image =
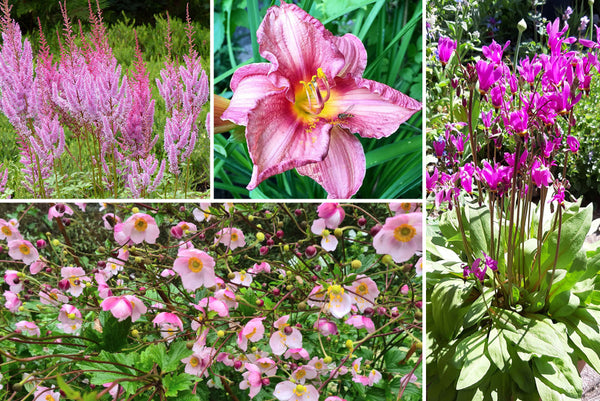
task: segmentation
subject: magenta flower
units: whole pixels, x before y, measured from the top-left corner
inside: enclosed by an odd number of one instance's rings
[[[295,5],[282,2],[280,7],[274,6],[269,9],[257,32],[260,54],[270,62],[247,65],[238,69],[232,77],[231,84],[234,94],[222,118],[246,127],[246,137],[248,148],[254,167],[251,180],[247,188],[252,190],[268,177],[295,168],[302,174],[312,178],[325,188],[330,198],[348,198],[357,192],[365,175],[365,158],[360,141],[350,133],[355,132],[364,137],[376,138],[387,137],[396,131],[400,125],[422,107],[420,103],[385,85],[362,78],[367,58],[365,48],[358,38],[350,34],[336,38],[317,20]]]
[[[202,286],[207,287],[213,287],[216,283],[216,279],[214,271],[215,262],[213,258],[205,252],[194,249],[187,249],[179,252],[177,257],[174,262],[173,269],[181,276],[183,285],[186,290],[193,291]]]
[[[451,38],[440,36],[438,43],[438,57],[443,66],[445,66],[456,49],[457,47],[457,41],[453,41]]]
[[[479,60],[476,65],[476,69],[479,80],[479,90],[481,94],[485,94],[489,89],[492,86],[499,80],[502,75],[502,70],[498,68],[492,63],[488,63],[483,60]]]
[[[378,254],[389,254],[397,264],[409,259],[417,252],[422,250],[422,213],[416,212],[387,218],[383,227],[373,239],[373,246]]]

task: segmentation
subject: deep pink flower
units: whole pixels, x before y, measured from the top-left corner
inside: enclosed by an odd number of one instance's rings
[[[173,268],[182,278],[183,287],[187,290],[193,291],[202,286],[209,288],[216,284],[216,279],[214,271],[215,262],[213,258],[205,252],[194,249],[188,249],[179,252],[177,257],[174,262]]]
[[[568,146],[571,152],[576,153],[578,152],[580,145],[580,144],[577,138],[574,137],[569,135],[566,140]]]
[[[502,60],[503,51],[509,46],[510,42],[511,41],[507,41],[503,47],[494,40],[492,42],[489,46],[482,46],[482,52],[484,56],[495,64],[501,64]]]
[[[327,336],[332,335],[337,335],[338,333],[337,325],[334,323],[329,321],[325,318],[320,318],[315,322],[314,327],[315,328],[319,331],[321,335]]]
[[[327,228],[334,229],[338,228],[341,223],[345,217],[345,211],[338,203],[326,202],[318,206],[317,210],[319,218],[323,219]]]
[[[422,213],[416,212],[387,218],[383,227],[373,239],[373,246],[378,254],[390,254],[396,263],[400,263],[409,259],[417,252],[422,250]]]
[[[454,41],[450,38],[444,36],[440,36],[438,43],[438,57],[443,66],[445,66],[456,49],[457,47],[457,41]]]
[[[496,67],[493,63],[488,63],[483,60],[479,60],[476,65],[476,69],[479,80],[479,90],[481,94],[487,93],[490,87],[496,83],[502,75],[501,69]]]
[[[360,40],[351,34],[336,38],[317,20],[295,5],[282,2],[280,7],[274,6],[269,9],[257,32],[260,53],[269,63],[252,64],[239,68],[232,77],[231,84],[234,94],[222,118],[246,127],[246,136],[249,152],[254,165],[252,177],[247,189],[252,190],[268,177],[295,168],[302,174],[314,179],[325,188],[330,198],[348,198],[359,190],[365,173],[365,157],[361,144],[351,132],[356,132],[365,137],[378,138],[390,136],[401,124],[422,107],[420,103],[385,85],[362,78],[366,63],[366,51]]]

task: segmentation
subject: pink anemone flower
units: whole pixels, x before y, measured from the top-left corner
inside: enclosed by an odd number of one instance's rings
[[[259,318],[255,318],[250,320],[245,326],[238,334],[237,344],[243,351],[247,350],[248,341],[256,342],[261,340],[263,338],[265,330],[262,320],[266,318],[263,317]]]
[[[126,220],[123,224],[121,233],[129,240],[136,244],[138,244],[145,241],[150,244],[154,244],[160,233],[158,226],[154,218],[147,214],[143,213],[135,213]]]
[[[16,323],[16,329],[20,331],[22,333],[26,333],[26,335],[31,336],[35,336],[39,337],[41,334],[39,327],[37,326],[35,322],[25,321],[20,321]]]
[[[388,218],[382,228],[373,239],[373,246],[378,254],[389,254],[396,263],[404,262],[411,258],[415,253],[422,250],[422,213],[416,212]]]
[[[312,385],[297,384],[290,381],[283,381],[276,385],[273,395],[280,401],[318,401],[319,397],[319,391]]]
[[[177,259],[174,262],[173,270],[181,276],[183,285],[186,290],[193,291],[203,286],[208,288],[216,285],[216,279],[214,271],[215,262],[213,258],[205,252],[194,249],[179,251]]]
[[[214,243],[217,244],[219,243],[233,250],[239,247],[242,247],[246,245],[244,234],[240,229],[236,228],[231,228],[227,227],[218,231],[215,235]]]
[[[259,52],[269,63],[259,63],[243,66],[234,73],[231,83],[234,94],[222,118],[246,127],[246,137],[248,148],[254,167],[248,189],[252,190],[269,177],[294,168],[302,175],[309,176],[326,189],[329,198],[348,198],[357,192],[362,184],[366,168],[365,155],[359,140],[352,133],[369,138],[387,137],[396,131],[400,125],[421,108],[421,103],[383,84],[361,78],[366,66],[367,56],[363,43],[355,36],[349,33],[340,38],[333,35],[316,19],[297,6],[282,1],[280,6],[270,7],[257,32]]]
[[[37,250],[29,241],[20,239],[16,239],[8,242],[9,251],[8,253],[10,257],[16,260],[22,260],[27,266],[39,259],[39,254]]]

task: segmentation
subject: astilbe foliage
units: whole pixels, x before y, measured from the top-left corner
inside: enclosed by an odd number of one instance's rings
[[[67,13],[66,4],[60,4],[64,22],[63,34],[59,35],[60,55],[57,60],[50,52],[43,33],[40,28],[41,46],[34,75],[34,56],[28,39],[22,39],[19,27],[10,17],[10,8],[6,0],[3,4],[2,32],[3,38],[0,68],[1,109],[8,117],[18,136],[26,188],[34,195],[47,198],[53,191],[46,182],[53,172],[56,183],[66,178],[57,166],[66,150],[74,157],[79,170],[90,169],[92,184],[97,194],[107,191],[116,197],[122,188],[127,188],[134,197],[145,197],[157,189],[166,168],[166,160],[159,160],[153,149],[159,138],[158,133],[153,132],[155,101],[152,97],[149,76],[136,38],[136,57],[131,75],[124,74],[114,55],[108,42],[100,8],[95,12],[89,2],[91,33],[85,36],[80,24],[78,35]],[[188,160],[195,146],[198,129],[196,124],[202,105],[208,100],[208,81],[197,52],[193,49],[191,23],[188,16],[190,53],[184,58],[185,66],[179,67],[173,59],[166,63],[160,76],[168,77],[159,87],[161,96],[165,97],[167,108],[172,114],[167,121],[165,132],[165,147],[172,172],[179,173],[179,166]],[[72,136],[78,149],[66,149],[65,127]]]

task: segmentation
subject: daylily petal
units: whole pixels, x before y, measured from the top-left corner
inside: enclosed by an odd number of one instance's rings
[[[247,188],[252,190],[268,177],[306,164],[321,161],[326,156],[329,143],[329,132],[331,125],[318,121],[314,127],[310,128],[303,122],[296,119],[292,110],[293,105],[289,103],[282,93],[276,93],[264,97],[260,100],[250,114],[246,134],[248,149],[254,165],[252,178]]]
[[[359,190],[365,175],[366,169],[366,161],[363,149],[359,140],[353,135],[338,127],[334,127],[331,131],[329,147],[329,152],[323,161],[306,165],[301,167],[297,167],[297,171],[302,175],[309,176],[323,186],[328,193],[328,198],[341,199],[346,199],[351,197]]]
[[[353,34],[346,34],[342,37],[333,36],[333,39],[341,53],[344,55],[346,63],[342,71],[338,73],[338,77],[346,77],[347,75],[358,76],[362,76],[367,64],[367,52],[361,40]]]
[[[422,108],[421,103],[384,84],[366,79],[350,77],[346,78],[338,78],[329,103],[341,113],[349,114],[351,116],[339,120],[339,127],[348,128],[351,132],[358,133],[363,137],[376,138],[387,137],[396,131],[401,124],[407,120],[416,112]]]
[[[302,80],[308,82],[317,72],[320,67],[328,78],[332,79],[341,71],[345,64],[344,58],[335,45],[332,34],[324,28],[321,22],[311,16],[294,4],[283,4],[279,7],[271,7],[268,11],[257,32],[257,38],[261,56],[272,63],[271,72],[277,71],[278,74],[272,76],[273,84],[278,87],[284,87],[288,83],[281,79],[285,77],[294,83]],[[289,91],[287,100],[294,101],[294,93]]]
[[[267,75],[272,65],[266,63],[258,63],[244,66],[240,68],[234,73],[230,84],[234,93],[228,108],[223,112],[221,119],[228,120],[240,125],[247,125],[249,112],[255,107],[258,100],[270,93],[284,90],[273,86]]]

